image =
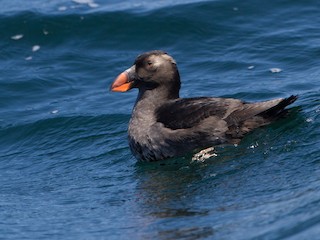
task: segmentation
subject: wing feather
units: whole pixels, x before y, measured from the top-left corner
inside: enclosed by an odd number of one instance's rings
[[[239,107],[244,104],[241,100],[222,98],[210,98],[204,97],[202,98],[191,98],[179,99],[169,102],[161,107],[156,111],[157,121],[163,123],[167,128],[174,129],[184,129],[193,127],[198,124],[205,119],[212,116],[221,119],[226,115],[229,109]]]
[[[164,124],[164,126],[173,130],[191,128],[201,123],[204,120],[210,117],[214,117],[214,119],[224,120],[228,126],[240,126],[243,122],[256,116],[260,118],[257,124],[261,124],[265,118],[265,124],[269,123],[271,120],[282,112],[286,106],[294,102],[297,98],[296,96],[292,96],[284,99],[282,98],[276,99],[263,102],[249,103],[236,99],[228,98],[212,98],[208,97],[194,98],[183,98],[171,101],[157,109],[156,114],[157,121]]]

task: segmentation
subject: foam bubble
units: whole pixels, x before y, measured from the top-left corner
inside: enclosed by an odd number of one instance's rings
[[[39,50],[40,48],[40,46],[39,45],[35,45],[32,47],[32,51],[35,52]]]
[[[22,38],[23,38],[24,35],[22,34],[18,34],[13,36],[10,38],[14,40],[18,40]]]
[[[67,9],[67,7],[65,6],[61,6],[57,9],[60,11],[66,11]]]
[[[282,69],[278,68],[271,68],[269,69],[271,73],[278,73],[282,72]]]
[[[307,117],[306,122],[310,123],[314,121],[312,118],[308,118]]]
[[[74,2],[80,4],[87,4],[89,7],[94,8],[98,7],[99,5],[92,0],[71,0]]]
[[[258,142],[256,142],[248,147],[251,149],[254,149],[258,147],[259,147],[259,146]]]
[[[99,5],[93,2],[91,3],[89,3],[88,6],[92,8],[95,8],[99,6]]]

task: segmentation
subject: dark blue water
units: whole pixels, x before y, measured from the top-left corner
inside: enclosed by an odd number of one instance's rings
[[[319,151],[320,133],[320,64],[319,4],[317,0],[297,1],[237,1],[233,0],[201,1],[106,1],[36,0],[30,1],[2,0],[0,11],[0,194],[0,239],[285,239],[318,239],[320,232],[320,155]],[[213,96],[234,97],[249,101],[257,101],[298,94],[299,98],[288,117],[248,135],[238,147],[217,147],[218,156],[203,163],[191,163],[191,158],[172,159],[164,163],[138,164],[130,152],[126,139],[126,129],[137,92],[133,91],[123,94],[110,93],[108,88],[114,77],[131,65],[138,53],[159,48],[170,53],[177,61],[183,83],[181,95],[185,97],[198,96]],[[280,69],[278,73],[271,73],[272,68]]]

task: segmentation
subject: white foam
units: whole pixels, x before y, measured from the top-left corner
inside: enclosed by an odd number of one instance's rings
[[[310,123],[314,121],[312,118],[308,118],[307,117],[306,122]]]
[[[259,146],[258,142],[256,142],[250,146],[249,147],[250,149],[254,149],[258,147],[259,147]]]
[[[277,73],[282,72],[282,69],[278,68],[271,68],[269,69],[271,73]]]
[[[66,11],[67,9],[67,7],[65,6],[61,6],[57,9],[60,11]]]
[[[39,45],[35,45],[32,47],[32,51],[35,52],[39,50],[40,48],[40,46]]]
[[[22,38],[23,38],[24,35],[22,34],[18,34],[13,36],[10,38],[14,40],[18,40]]]
[[[90,6],[88,7],[95,8],[99,6],[99,5],[93,2],[94,3],[89,3],[88,5]]]
[[[93,1],[95,0],[71,0],[74,2],[80,4],[87,4],[89,7],[94,8],[98,7],[99,6],[98,4]]]
[[[81,4],[88,4],[86,3],[93,1],[91,0],[72,0],[73,2]]]

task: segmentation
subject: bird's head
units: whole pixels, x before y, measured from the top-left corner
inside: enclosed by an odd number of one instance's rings
[[[170,93],[175,94],[179,94],[180,86],[180,78],[176,63],[174,59],[166,53],[162,51],[157,50],[155,51],[147,52],[140,55],[136,59],[133,65],[118,76],[111,85],[110,90],[116,92],[125,92],[133,88],[137,88],[142,91],[155,89],[160,87],[167,88]]]

